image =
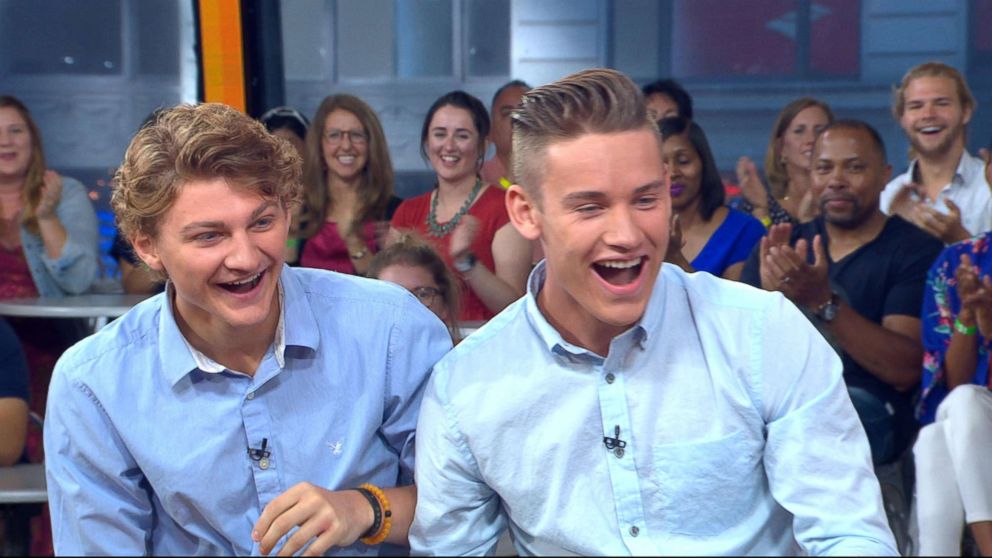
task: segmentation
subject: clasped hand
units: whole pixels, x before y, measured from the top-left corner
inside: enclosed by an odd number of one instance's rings
[[[814,260],[812,264],[808,263],[808,254],[811,244],[805,239],[799,239],[793,248],[789,243],[792,227],[788,222],[771,226],[768,234],[761,239],[759,250],[760,260],[760,275],[762,288],[781,292],[788,298],[798,305],[813,309],[828,301],[831,296],[828,271],[828,262],[820,235],[816,235],[812,242]]]
[[[261,554],[269,555],[278,541],[295,527],[299,527],[279,550],[276,556],[291,556],[308,544],[303,556],[321,556],[332,546],[346,546],[355,542],[372,523],[372,511],[366,499],[354,490],[332,491],[304,482],[296,485],[274,499],[266,506],[254,527],[251,536],[258,543]]]
[[[979,278],[979,273],[968,254],[961,254],[958,266],[955,271],[958,295],[961,302],[961,307],[957,319],[966,326],[977,325],[982,336],[988,338],[992,333],[992,279],[987,274]]]

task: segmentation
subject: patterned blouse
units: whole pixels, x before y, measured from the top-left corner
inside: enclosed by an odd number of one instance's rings
[[[954,322],[961,305],[957,290],[955,272],[962,254],[969,254],[980,276],[992,275],[992,230],[979,236],[953,244],[944,249],[932,266],[928,274],[922,309],[922,334],[925,353],[923,362],[922,391],[917,412],[920,422],[925,425],[934,421],[936,409],[948,392],[944,377],[944,361],[954,329]],[[979,336],[979,344],[977,366],[971,382],[978,385],[988,385],[989,358],[992,340]]]

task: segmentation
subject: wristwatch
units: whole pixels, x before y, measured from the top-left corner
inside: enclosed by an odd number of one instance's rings
[[[818,306],[812,313],[820,320],[825,323],[831,323],[835,318],[839,309],[840,301],[839,295],[835,292],[831,292],[831,295],[828,301]]]
[[[463,274],[468,272],[477,264],[477,258],[475,254],[470,251],[463,256],[454,261],[453,264],[455,268],[458,272]]]

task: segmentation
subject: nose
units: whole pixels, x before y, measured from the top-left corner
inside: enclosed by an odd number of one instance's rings
[[[247,232],[240,232],[233,235],[229,242],[229,250],[224,260],[224,264],[229,270],[236,271],[254,272],[258,269],[261,258],[261,253],[255,242]]]
[[[341,132],[341,138],[339,144],[342,148],[349,149],[352,145],[352,141],[350,132],[346,131]]]
[[[611,213],[607,225],[607,231],[604,235],[604,241],[613,248],[617,248],[623,250],[630,250],[637,247],[643,237],[642,230],[638,225],[630,208],[625,207],[621,208],[615,208]]]

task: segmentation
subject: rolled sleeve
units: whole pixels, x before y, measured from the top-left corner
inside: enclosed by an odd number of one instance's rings
[[[773,497],[794,516],[794,531],[797,540],[809,555],[898,555],[884,511],[879,486],[874,474],[867,439],[845,388],[840,359],[815,329],[792,304],[780,297],[780,304],[765,315],[756,316],[763,324],[759,355],[762,362],[752,363],[761,373],[762,410],[767,426],[767,438],[764,463]]]
[[[499,536],[506,528],[506,521],[501,512],[499,497],[482,479],[477,465],[460,433],[446,397],[446,376],[442,370],[436,370],[429,384],[421,407],[417,439],[417,463],[416,478],[418,490],[418,499],[414,521],[410,530],[411,554],[436,556],[455,555],[487,555],[494,550]]]

